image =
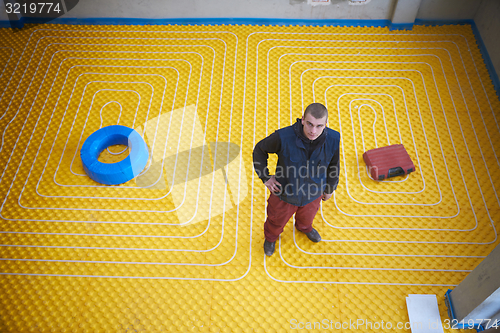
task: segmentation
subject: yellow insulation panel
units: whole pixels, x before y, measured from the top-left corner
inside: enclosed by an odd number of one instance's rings
[[[387,28],[287,26],[200,26],[38,25],[16,31],[0,29],[0,245],[0,332],[283,332],[303,328],[312,331],[408,331],[405,297],[409,294],[436,294],[446,332],[444,293],[457,284],[498,244],[500,152],[499,102],[470,25],[415,26],[413,31],[391,31]],[[328,126],[341,132],[341,173],[339,185],[331,199],[323,203],[313,223],[324,239],[316,245],[294,231],[291,220],[279,240],[276,253],[267,259],[263,252],[265,210],[268,193],[252,167],[252,150],[256,143],[279,128],[292,124],[310,102],[324,103],[329,109]],[[98,129],[115,123],[136,129],[144,138],[151,154],[147,166],[137,178],[116,187],[93,182],[85,173],[78,153],[85,139]],[[380,182],[371,180],[361,155],[370,148],[403,143],[417,168],[413,174]],[[101,154],[100,161],[117,162],[127,154],[126,147],[113,146]]]

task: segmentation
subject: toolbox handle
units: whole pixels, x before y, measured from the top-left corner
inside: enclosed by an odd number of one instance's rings
[[[394,168],[389,169],[388,174],[388,178],[397,176],[404,175],[405,173],[402,167],[396,167]]]

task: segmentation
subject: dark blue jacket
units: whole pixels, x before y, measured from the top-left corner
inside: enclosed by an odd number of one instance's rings
[[[308,151],[303,140],[298,136],[296,131],[293,126],[288,126],[277,131],[281,141],[281,148],[278,154],[278,160],[275,175],[276,179],[282,186],[281,190],[278,194],[282,200],[296,206],[303,206],[313,201],[323,194],[327,185],[327,177],[328,167],[335,153],[338,153],[340,138],[340,133],[327,127],[324,130],[325,139],[320,144],[315,147],[310,157],[308,157]]]

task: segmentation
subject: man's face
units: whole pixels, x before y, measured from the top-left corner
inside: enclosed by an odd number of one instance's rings
[[[308,115],[302,117],[303,130],[306,137],[310,140],[314,140],[319,137],[322,133],[326,125],[327,118],[326,116],[322,118],[318,119],[317,119],[310,114],[306,114]]]

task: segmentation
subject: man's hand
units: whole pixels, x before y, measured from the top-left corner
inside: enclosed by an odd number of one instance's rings
[[[324,201],[326,201],[332,196],[333,192],[329,194],[325,193],[323,194],[322,199]]]
[[[266,182],[265,181],[265,186],[272,192],[277,193],[281,192],[281,185],[276,179],[274,175],[272,175],[270,179]]]

